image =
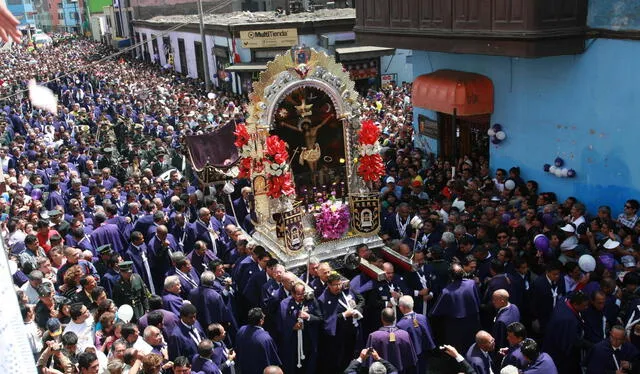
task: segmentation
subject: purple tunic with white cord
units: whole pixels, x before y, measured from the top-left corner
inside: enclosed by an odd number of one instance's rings
[[[383,326],[377,331],[372,332],[368,337],[367,346],[373,348],[378,354],[382,358],[387,360],[397,368],[399,373],[406,373],[413,372],[416,367],[418,359],[416,353],[412,340],[409,333],[395,326]]]

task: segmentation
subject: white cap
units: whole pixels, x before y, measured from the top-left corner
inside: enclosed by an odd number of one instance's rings
[[[621,258],[621,261],[624,267],[634,267],[636,266],[636,262],[634,257],[631,255],[626,255]]]
[[[394,177],[389,177],[386,179],[386,183],[394,183],[396,182]]]
[[[614,249],[619,247],[620,246],[620,242],[611,239],[607,239],[607,240],[603,245],[604,248],[609,249]]]
[[[572,224],[568,223],[566,225],[561,228],[561,230],[567,232],[571,233],[575,233],[575,228]]]
[[[570,236],[561,243],[560,247],[561,251],[567,251],[572,250],[576,248],[578,244],[577,241],[577,237],[573,236]]]

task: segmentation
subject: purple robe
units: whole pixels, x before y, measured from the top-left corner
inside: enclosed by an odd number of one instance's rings
[[[538,357],[535,362],[531,363],[532,364],[521,373],[525,374],[558,374],[555,364],[551,357],[547,354],[543,352]]]
[[[156,291],[162,290],[164,281],[163,276],[169,269],[171,265],[170,251],[175,252],[178,248],[171,234],[167,234],[166,240],[169,244],[167,247],[163,246],[163,242],[155,235],[150,239],[147,245],[150,268]]]
[[[411,312],[404,315],[397,323],[397,327],[407,332],[412,340],[416,355],[418,358],[418,373],[426,373],[426,358],[427,352],[432,350],[436,347],[428,321],[424,315],[413,312]]]
[[[197,333],[201,341],[201,339],[207,338],[200,324],[196,321],[193,327],[193,333],[189,330],[181,320],[169,336],[168,343],[168,347],[169,359],[172,360],[179,356],[192,357],[197,354],[197,345],[196,340],[193,335]]]
[[[344,318],[342,314],[348,309],[345,306],[346,302],[343,298],[347,297],[351,299],[349,303],[353,305],[352,309],[358,310],[361,314],[364,303],[364,299],[358,294],[351,292],[347,294],[342,292],[337,295],[332,294],[327,288],[318,299],[324,317],[323,332],[320,346],[321,352],[320,357],[331,357],[334,359],[328,360],[319,360],[319,372],[325,372],[330,373],[343,371],[347,366],[353,357],[355,348],[358,340],[362,338],[362,319],[355,327],[352,317]]]
[[[307,320],[303,321],[303,349],[305,358],[302,362],[303,367],[299,371],[304,373],[313,374],[316,369],[318,355],[319,335],[323,320],[322,312],[316,300],[306,300],[299,304],[291,297],[288,297],[281,301],[278,309],[278,314],[277,327],[280,332],[279,351],[283,364],[283,370],[287,373],[296,373],[297,357],[297,330],[293,329],[298,320],[298,314],[302,308],[306,308],[307,312],[311,317]]]
[[[548,353],[556,364],[560,373],[573,374],[579,372],[581,350],[582,346],[584,323],[580,315],[575,312],[567,301],[561,301],[557,305],[547,326],[545,337],[542,347],[544,352]]]
[[[210,359],[204,358],[198,355],[193,358],[192,363],[192,371],[201,374],[219,374],[220,371],[216,364]]]
[[[173,313],[177,316],[181,315],[180,314],[180,310],[184,302],[184,300],[178,295],[171,293],[165,291],[162,296],[163,304],[164,309]]]
[[[510,346],[501,363],[501,368],[504,368],[505,366],[512,365],[516,367],[521,370],[525,368],[528,364],[521,351],[521,345]]]
[[[240,328],[236,336],[236,344],[235,344],[237,355],[236,364],[243,374],[261,374],[266,366],[273,365],[281,366],[282,364],[277,352],[277,348],[271,336],[261,327],[249,325],[245,325]]]
[[[485,354],[475,342],[469,349],[466,354],[466,359],[469,363],[475,370],[475,373],[480,374],[490,374],[492,369],[492,362],[490,354]]]
[[[588,353],[585,359],[587,369],[586,374],[616,373],[616,360],[619,366],[621,361],[626,361],[637,364],[637,360],[640,359],[640,353],[636,347],[631,343],[625,341],[615,352],[608,338],[607,339],[595,344]]]
[[[395,326],[383,326],[377,331],[372,332],[369,336],[366,346],[371,347],[377,351],[380,357],[387,360],[397,368],[399,373],[406,373],[415,368],[418,360],[412,340],[408,332],[401,329]],[[392,341],[394,336],[390,334],[395,334],[395,341]]]
[[[117,225],[113,224],[104,224],[97,228],[92,232],[91,237],[92,242],[96,248],[110,243],[113,250],[119,253],[123,253],[126,248],[128,244],[127,240],[124,235],[120,230]]]
[[[452,345],[460,352],[466,352],[474,341],[476,332],[480,330],[479,313],[480,298],[474,280],[462,280],[453,282],[443,289],[431,312],[432,316],[440,319],[440,323],[434,325],[444,330],[441,334],[443,337],[441,343]]]
[[[492,335],[495,340],[495,346],[498,348],[508,347],[508,343],[506,339],[507,335],[507,331],[506,330],[508,325],[514,322],[520,322],[520,313],[518,308],[515,304],[511,304],[511,303],[506,306],[498,311],[493,325]]]
[[[158,311],[162,313],[163,317],[163,326],[162,331],[166,340],[169,335],[174,329],[180,321],[179,317],[175,314],[167,310],[163,309],[158,309]],[[138,325],[142,332],[148,325],[147,317],[148,319],[148,313],[139,318]]]
[[[196,307],[199,312],[197,318],[202,326],[208,326],[212,323],[222,323],[228,331],[230,327],[237,328],[235,325],[235,320],[232,314],[226,305],[222,297],[212,288],[200,285],[199,287],[192,290],[189,295],[189,301]]]

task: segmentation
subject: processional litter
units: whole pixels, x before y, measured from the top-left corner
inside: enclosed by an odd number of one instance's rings
[[[295,47],[266,64],[267,68],[253,85],[246,123],[229,122],[210,134],[188,137],[188,156],[200,180],[205,183],[218,183],[235,178],[248,178],[251,182],[252,222],[255,228],[252,239],[261,245],[289,269],[305,265],[311,255],[322,261],[331,259],[339,267],[352,260],[373,278],[382,279],[384,272],[352,256],[360,243],[373,248],[384,246],[378,234],[381,225],[379,193],[373,189],[373,183],[385,174],[378,147],[379,129],[372,121],[360,122],[361,109],[354,83],[342,66],[326,54],[307,47]],[[411,261],[386,248],[381,249],[387,260],[411,268]]]

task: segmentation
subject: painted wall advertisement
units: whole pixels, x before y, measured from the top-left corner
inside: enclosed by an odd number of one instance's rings
[[[276,29],[264,30],[240,31],[240,35],[242,47],[247,48],[261,48],[284,47],[290,47],[298,44],[298,38],[297,29],[293,28],[291,29]]]

